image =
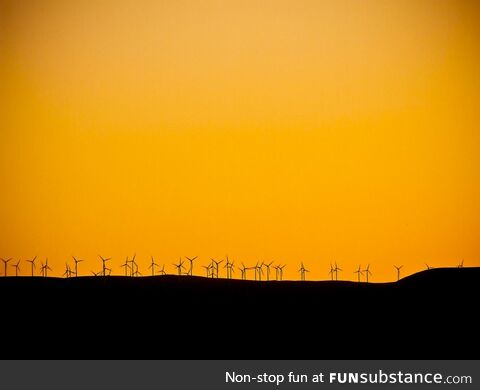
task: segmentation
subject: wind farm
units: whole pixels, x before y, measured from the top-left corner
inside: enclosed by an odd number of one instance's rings
[[[171,263],[171,267],[166,269],[168,260],[161,264],[156,262],[154,256],[150,256],[149,262],[142,261],[146,275],[152,277],[162,275],[190,276],[221,279],[252,280],[258,282],[300,281],[305,282],[307,273],[312,273],[305,266],[303,261],[299,262],[298,277],[285,279],[283,272],[286,265],[276,261],[257,261],[249,266],[245,265],[245,261],[240,261],[241,266],[235,266],[235,261],[226,256],[220,259],[210,258],[209,263],[199,264],[198,270],[193,269],[195,262],[200,261],[199,256],[190,257],[181,255],[177,263]],[[127,255],[124,261],[114,263],[115,259],[111,257],[106,258],[100,255],[101,267],[99,271],[82,272],[79,268],[79,263],[90,263],[86,260],[77,258],[72,255],[73,265],[66,261],[64,272],[56,275],[52,274],[53,270],[48,263],[48,256],[37,271],[36,264],[37,256],[23,260],[30,264],[29,270],[24,270],[22,275],[20,265],[22,259],[17,259],[16,263],[9,264],[15,258],[0,258],[4,265],[3,277],[12,276],[34,277],[39,276],[46,278],[51,277],[81,278],[86,276],[107,277],[115,276],[134,277],[140,277],[145,274],[140,271],[141,267],[135,253],[130,259]],[[372,283],[372,272],[369,263],[363,270],[360,264],[351,272],[356,276],[352,279],[342,279],[340,273],[344,270],[339,267],[338,262],[329,262],[329,270],[318,274],[312,274],[310,281],[333,281],[337,282],[354,281],[361,283]],[[464,267],[464,259],[459,263],[452,263],[451,266],[434,267],[426,263],[420,263],[416,272],[422,271],[422,266],[426,266],[424,270],[429,271],[439,268],[455,268],[459,269],[475,267]],[[392,264],[395,270],[395,276],[390,282],[400,281],[403,265]],[[106,265],[112,263],[111,268]],[[14,269],[9,272],[10,267]]]
[[[52,276],[47,260],[42,264],[40,275],[29,277],[29,269],[22,277],[16,277],[14,272],[0,279],[0,295],[9,297],[3,311],[10,320],[2,325],[26,331],[32,320],[43,318],[36,326],[51,339],[67,335],[71,325],[83,329],[75,335],[79,343],[72,344],[56,343],[47,349],[45,338],[20,339],[21,349],[3,348],[3,353],[15,357],[20,349],[25,356],[36,357],[41,352],[53,357],[85,356],[118,357],[142,356],[142,345],[149,347],[155,357],[198,358],[223,356],[247,358],[252,355],[263,358],[312,355],[331,358],[408,357],[412,356],[426,358],[445,356],[462,348],[461,343],[473,338],[476,331],[472,301],[479,293],[480,267],[457,267],[456,262],[450,267],[438,267],[414,273],[386,283],[375,283],[360,265],[350,271],[357,279],[350,280],[332,279],[328,266],[322,275],[305,277],[307,263],[300,262],[298,278],[284,280],[280,274],[285,265],[259,261],[241,265],[236,278],[230,272],[231,257],[202,263],[199,256],[198,274],[183,267],[186,257],[182,257],[170,267],[154,262],[145,263],[144,277],[137,267],[143,262],[117,261],[111,257],[112,274],[103,268],[96,272],[76,275],[67,262],[64,277]],[[368,342],[368,349],[363,351],[350,341],[349,332],[361,334]],[[110,337],[103,339],[101,350],[97,341],[97,326],[91,327],[91,318],[107,330]],[[259,270],[268,264],[275,270],[275,278],[261,278]],[[198,334],[211,334],[213,337],[189,337],[193,321]],[[136,338],[123,343],[124,327]],[[235,333],[248,342],[226,342]],[[183,335],[170,342],[163,341],[164,335]],[[266,339],[256,324],[269,329]],[[146,326],[155,329],[156,337],[145,331]],[[309,343],[298,343],[298,334],[307,339]],[[53,325],[66,322],[70,326],[58,328]],[[422,329],[429,329],[429,337],[425,340]],[[126,264],[135,270],[125,274]],[[383,328],[396,337],[384,336]],[[446,316],[446,311],[456,312],[455,316]],[[216,268],[224,259],[225,267]],[[470,341],[469,347],[474,348],[475,342]],[[336,334],[344,336],[329,337]]]
[[[162,356],[184,358],[207,355],[216,359],[247,357],[288,357],[286,351],[308,351],[316,357],[407,358],[450,357],[464,345],[471,349],[478,336],[475,305],[479,292],[480,247],[478,243],[480,178],[479,130],[480,66],[479,2],[421,0],[305,1],[187,1],[51,2],[7,2],[0,13],[1,90],[0,173],[0,258],[1,334],[15,339],[16,349],[0,344],[0,352],[26,358],[51,353],[57,358],[75,357],[73,351],[92,351],[127,358],[143,347]]]

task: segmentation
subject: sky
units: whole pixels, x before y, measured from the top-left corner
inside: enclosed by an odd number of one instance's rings
[[[144,275],[152,256],[170,272],[180,256],[199,256],[196,272],[212,258],[225,258],[251,266],[260,261],[286,264],[284,278],[297,279],[301,261],[309,271],[306,279],[327,279],[331,261],[340,265],[339,278],[356,280],[355,268],[370,264],[373,282],[395,280],[394,264],[403,265],[402,276],[430,267],[454,266],[464,259],[466,266],[480,266],[480,22],[480,6],[473,0],[427,0],[151,1],[143,0],[27,1],[0,0],[0,257],[21,259],[21,274],[31,272],[24,260],[37,255],[42,262],[47,256],[54,275],[60,276],[73,255],[86,260],[80,267],[83,275],[101,269],[98,254],[112,258],[113,273],[123,273],[120,264],[135,252]]]

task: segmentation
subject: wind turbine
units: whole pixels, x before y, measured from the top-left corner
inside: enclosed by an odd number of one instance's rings
[[[20,270],[20,269],[19,265],[21,260],[17,260],[19,261],[17,263],[12,265],[15,269],[15,276],[18,277],[18,273]]]
[[[129,263],[130,262],[128,258],[128,255],[126,258],[125,264],[124,262],[121,266],[121,268],[125,268],[125,277],[129,276],[128,275],[128,269],[130,268]]]
[[[331,280],[333,281],[334,279],[335,269],[332,264],[331,262],[330,264],[330,268],[329,275],[331,275]]]
[[[12,260],[12,258],[6,259],[1,258],[1,259],[4,263],[4,271],[5,269],[4,277],[8,276],[7,275],[7,267],[8,263]]]
[[[225,268],[226,268],[227,275],[227,279],[231,279],[232,278],[232,274],[234,271],[233,266],[234,268],[234,262],[231,262],[230,264],[228,256],[226,256],[226,263],[224,267]]]
[[[49,267],[48,262],[48,256],[46,259],[46,263],[41,267],[44,269],[43,273],[44,271],[44,276],[47,277],[48,277],[48,273],[49,269],[51,271],[53,270]]]
[[[138,267],[136,263],[136,252],[133,256],[131,261],[130,261],[132,264],[130,268],[132,277],[136,275],[135,274],[136,270],[138,270]]]
[[[190,263],[190,271],[189,269],[188,273],[191,277],[193,274],[193,264],[195,260],[196,260],[198,256],[196,256],[192,258],[186,257],[186,258]]]
[[[160,275],[166,275],[166,273],[164,269],[165,267],[165,266],[163,263],[161,270],[159,272]]]
[[[159,265],[154,262],[154,258],[155,257],[151,256],[151,264],[148,268],[152,270],[152,276],[156,275],[155,274],[155,267],[158,266],[159,268]]]
[[[286,264],[283,264],[285,265],[279,267],[280,271],[280,281],[283,280],[283,269],[285,268]]]
[[[36,268],[35,262],[37,257],[36,255],[34,258],[30,260],[25,260],[30,263],[31,263],[31,275],[33,278],[34,274],[34,268]]]
[[[368,264],[368,266],[362,271],[365,273],[366,279],[367,284],[369,281],[369,275],[371,275],[372,274],[370,270],[369,271],[370,264]]]
[[[224,260],[217,261],[213,259],[211,259],[214,264],[214,268],[213,268],[216,274],[216,278],[220,277],[219,276],[219,266]]]
[[[458,264],[457,268],[463,268],[464,266],[464,259],[462,259],[462,261]]]
[[[266,268],[266,273],[267,281],[271,280],[270,279],[270,267],[273,263],[273,261],[269,262],[271,263],[265,264],[264,265]]]
[[[93,275],[94,276],[96,277],[97,276],[101,273],[100,272],[96,272],[92,271],[91,272]]]
[[[278,282],[279,279],[280,265],[276,265],[273,267],[275,270],[275,280],[277,280]]]
[[[260,281],[262,280],[263,268],[264,263],[263,262],[260,264],[257,262],[254,268],[255,270],[255,280],[257,280],[257,273],[258,275],[258,280]]]
[[[358,282],[362,281],[360,280],[361,276],[363,273],[363,271],[361,269],[361,265],[359,265],[358,269],[355,271],[353,272],[357,274],[358,278]]]
[[[396,267],[397,273],[397,281],[399,281],[400,277],[400,271],[403,266],[403,265],[400,266],[394,265],[395,269]]]
[[[74,272],[76,277],[78,277],[78,263],[85,261],[83,260],[75,258],[77,257],[72,256],[73,259],[75,264],[75,270]]]
[[[338,267],[337,262],[335,262],[335,266],[334,270],[335,274],[335,280],[338,280],[338,271],[342,271],[342,269]]]
[[[102,272],[103,276],[106,276],[106,272],[107,268],[106,266],[106,262],[111,260],[111,258],[103,258],[100,254],[99,256],[102,262]]]
[[[137,263],[134,260],[132,264],[135,268],[135,270],[132,275],[137,277],[139,276],[143,276],[143,274],[139,271],[139,267]]]
[[[226,278],[229,279],[230,277],[230,265],[228,256],[226,256],[226,265],[225,263],[224,267],[226,270]]]
[[[248,269],[244,264],[242,261],[242,266],[243,267],[239,268],[241,272],[241,278],[242,280],[246,280],[247,276],[246,272]]]
[[[427,269],[428,270],[430,270],[434,268],[429,265],[430,264],[425,263],[425,265]]]
[[[302,261],[301,266],[299,270],[301,276],[301,280],[304,281],[305,281],[305,273],[307,272],[311,272],[305,268],[303,263]]]
[[[205,268],[206,272],[206,276],[207,278],[210,277],[211,265],[212,264],[210,264],[206,266],[204,265],[201,267]]]
[[[215,263],[213,259],[211,259],[211,261],[209,265],[208,266],[207,275],[210,275],[206,277],[209,277],[214,278],[215,276],[215,272],[216,268],[215,267]]]
[[[72,272],[68,263],[67,261],[66,263],[66,269],[62,276],[66,276],[66,278],[70,278],[72,273]]]
[[[181,275],[182,273],[182,269],[184,269],[183,263],[185,262],[180,258],[178,264],[174,263],[172,264],[177,268],[178,272],[178,275]]]

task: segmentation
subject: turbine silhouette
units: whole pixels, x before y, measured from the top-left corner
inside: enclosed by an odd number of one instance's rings
[[[166,275],[166,273],[164,269],[165,269],[165,265],[163,263],[161,270],[159,272],[160,275]]]
[[[67,261],[66,264],[66,269],[64,273],[61,275],[64,276],[67,278],[70,278],[72,274],[73,273],[75,272],[71,270],[70,266]]]
[[[299,271],[301,278],[302,281],[305,281],[305,273],[307,272],[311,272],[305,268],[303,263],[302,261]]]
[[[106,273],[107,268],[106,266],[106,262],[111,260],[111,258],[103,258],[100,254],[99,256],[102,262],[102,272],[103,276],[107,276]]]
[[[18,277],[18,273],[20,272],[20,268],[19,266],[21,259],[20,261],[19,259],[17,263],[12,265],[15,269],[15,276]]]
[[[211,275],[211,268],[212,270],[211,266],[212,268],[211,264],[210,264],[206,266],[204,265],[201,267],[205,268],[206,272],[206,276],[208,279]]]
[[[186,257],[186,258],[190,263],[190,268],[188,272],[188,275],[192,276],[193,274],[193,266],[194,262],[197,258],[199,256],[196,256],[192,258]]]
[[[242,267],[240,268],[241,274],[241,278],[242,280],[246,280],[247,278],[247,276],[246,272],[248,269],[244,264],[242,261]]]
[[[368,264],[368,266],[363,271],[366,277],[366,281],[368,284],[369,280],[369,275],[371,275],[372,274],[369,268],[370,266],[370,264]]]
[[[52,271],[48,264],[48,257],[46,258],[46,262],[44,265],[42,262],[42,266],[41,270],[42,274],[44,277],[48,277],[48,272],[49,270]]]
[[[211,259],[214,264],[214,268],[213,268],[215,272],[215,277],[218,278],[219,276],[219,266],[224,260],[217,261],[213,259]]]
[[[403,265],[400,266],[394,265],[395,269],[396,267],[397,273],[397,281],[401,280],[400,279],[400,271],[403,266]]]
[[[255,280],[257,280],[257,275],[260,282],[262,280],[263,268],[263,262],[260,264],[259,265],[258,261],[254,267],[255,271]]]
[[[227,279],[230,279],[234,276],[232,275],[234,272],[234,262],[230,262],[228,256],[226,256],[226,263],[224,267],[225,268],[226,268]]]
[[[4,264],[4,277],[8,276],[7,275],[7,267],[8,263],[12,260],[12,258],[6,259],[1,258],[0,260],[2,260]]]
[[[125,272],[125,277],[129,276],[128,275],[128,271],[130,268],[128,256],[127,255],[125,263],[124,263],[119,267],[124,268]]]
[[[335,266],[334,270],[335,274],[335,280],[338,280],[338,272],[341,271],[342,271],[342,269],[338,267],[337,262],[335,262]]]
[[[151,263],[149,267],[148,268],[152,270],[152,276],[156,275],[155,274],[155,267],[158,266],[159,268],[159,266],[156,262],[155,264],[154,258],[155,257],[151,256]]]
[[[172,264],[177,268],[178,272],[178,275],[181,275],[182,273],[182,269],[184,269],[184,265],[183,267],[184,262],[180,257],[178,264],[174,263]]]
[[[76,277],[78,277],[78,264],[84,261],[85,260],[77,259],[76,257],[72,256],[73,259],[75,264],[75,270],[74,272]]]
[[[358,282],[362,281],[361,280],[361,276],[363,273],[363,271],[361,269],[361,265],[359,265],[357,270],[353,272],[357,274],[358,278]]]
[[[266,273],[267,281],[271,280],[270,279],[270,268],[273,263],[273,261],[269,262],[271,263],[265,264],[264,265],[266,269]]]
[[[331,280],[333,281],[335,276],[335,269],[332,264],[331,262],[330,264],[330,268],[329,275],[331,276]]]
[[[37,256],[34,257],[34,258],[30,260],[25,260],[30,263],[31,263],[31,275],[33,278],[34,274],[34,270],[36,267],[35,260],[36,262]]]

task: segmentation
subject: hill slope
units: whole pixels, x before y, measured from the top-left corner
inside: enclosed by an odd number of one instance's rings
[[[0,278],[0,296],[4,299],[0,332],[13,336],[16,342],[1,347],[0,358],[147,358],[453,358],[478,357],[479,333],[476,328],[475,315],[480,288],[480,268],[428,270],[405,278],[398,283],[312,282],[285,281],[281,282],[259,282],[183,276],[166,276],[135,278],[116,277],[42,278]]]

